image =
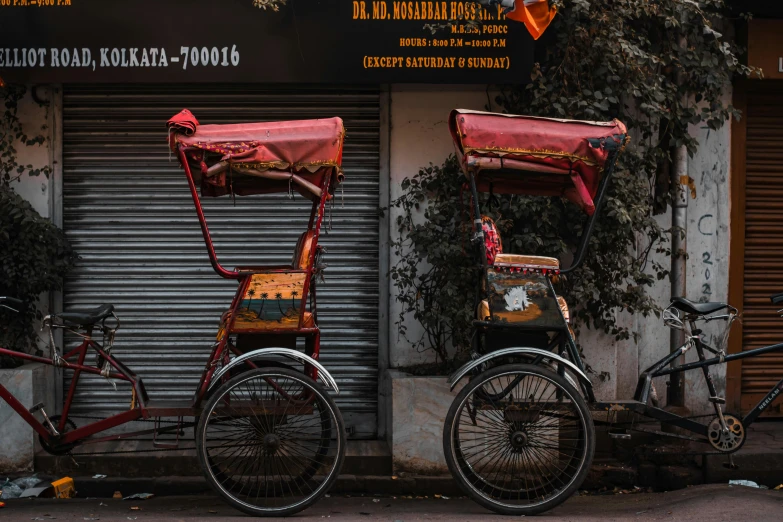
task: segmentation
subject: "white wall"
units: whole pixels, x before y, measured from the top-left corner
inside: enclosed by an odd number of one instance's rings
[[[415,175],[419,169],[432,163],[441,164],[454,149],[447,123],[449,112],[455,108],[486,110],[488,100],[485,86],[457,86],[393,85],[391,89],[390,126],[390,199],[394,200],[401,195],[400,184],[404,178]],[[390,279],[389,345],[390,349],[390,368],[396,368],[426,362],[435,362],[435,352],[418,353],[398,333],[397,321],[401,307],[395,298],[397,290]],[[417,339],[422,331],[412,318],[406,322],[409,339]],[[390,235],[391,239],[397,238],[396,218],[400,213],[393,208],[390,213]],[[390,266],[394,266],[398,259],[391,251]]]
[[[689,160],[689,176],[694,180],[697,196],[690,201],[688,211],[688,230],[687,291],[689,299],[702,302],[713,301],[726,302],[728,297],[729,267],[729,211],[730,207],[729,180],[731,126],[728,122],[716,132],[705,127],[691,130],[693,134],[699,136],[701,145],[697,154]],[[686,405],[695,415],[714,411],[711,404],[707,403],[708,393],[702,372],[698,370],[690,373],[686,383]],[[726,365],[712,366],[710,370],[719,395],[725,398],[726,376]],[[716,348],[717,338],[725,327],[725,322],[717,321],[703,326],[708,344]],[[687,361],[697,360],[696,354],[689,354]]]
[[[17,139],[14,145],[17,151],[17,162],[22,165],[30,165],[34,168],[42,168],[47,166],[54,170],[55,165],[53,144],[54,136],[55,87],[39,87],[36,92],[40,100],[49,102],[48,106],[37,103],[32,97],[32,86],[27,86],[27,91],[23,99],[18,102],[18,116],[24,131],[29,138],[42,134],[45,138],[44,144],[28,146]],[[26,174],[21,177],[19,181],[12,184],[12,189],[31,203],[34,209],[44,217],[52,219],[54,206],[52,191],[54,186],[54,174],[47,177],[43,174],[33,177]],[[39,301],[38,308],[44,315],[50,312],[50,299],[48,294],[43,294]],[[46,343],[39,340],[39,344],[43,350]]]
[[[18,153],[17,162],[23,165],[31,165],[35,168],[40,168],[46,166],[52,166],[53,159],[52,150],[52,129],[50,107],[42,106],[35,102],[31,94],[32,86],[28,86],[27,94],[18,104],[18,116],[25,132],[29,138],[40,134],[46,137],[46,141],[41,145],[28,146],[17,140],[15,147]],[[51,217],[50,198],[50,180],[42,174],[38,176],[30,176],[24,175],[19,182],[12,185],[15,191],[30,202],[33,206],[43,217]],[[43,100],[52,100],[52,88],[42,87],[37,90],[38,96]]]
[[[698,302],[715,301],[726,302],[728,293],[729,219],[729,203],[730,126],[728,122],[717,131],[702,127],[691,127],[691,133],[699,139],[699,148],[696,154],[688,159],[688,173],[695,185],[696,197],[688,199],[687,220],[687,251],[686,284],[687,298]],[[625,383],[618,391],[618,398],[631,397],[637,375],[670,352],[670,330],[664,326],[660,318],[653,316],[646,318],[637,315],[634,323],[640,339],[636,347],[638,367],[624,366],[618,360],[619,380]],[[701,369],[686,373],[686,405],[693,414],[704,414],[713,412],[711,404],[707,402],[708,393]],[[648,291],[662,308],[669,303],[671,289],[668,279],[658,283]],[[719,394],[725,397],[725,366],[713,366],[710,371]],[[725,325],[722,321],[702,325],[709,345],[715,346],[714,339]],[[666,395],[666,378],[657,378],[655,384],[663,405]],[[656,217],[660,225],[667,230],[671,225],[670,213]],[[670,264],[668,257],[659,254],[652,257],[668,268]],[[694,350],[686,354],[686,362],[699,360]],[[726,92],[724,102],[730,101],[730,92]]]

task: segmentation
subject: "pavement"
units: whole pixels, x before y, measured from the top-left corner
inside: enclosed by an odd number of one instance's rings
[[[709,521],[780,521],[783,517],[783,491],[768,490],[714,483],[671,492],[593,495],[576,495],[562,505],[539,518],[543,521],[682,520],[690,522]],[[161,521],[200,520],[213,522],[250,519],[210,494],[195,496],[180,496],[158,497],[143,501],[104,499],[22,499],[6,501],[6,508],[0,508],[0,520],[17,521],[39,520],[76,521],[88,520],[119,521],[135,520],[148,522]],[[402,522],[427,521],[500,521],[513,519],[490,513],[465,497],[415,498],[332,495],[319,501],[315,506],[286,520],[332,520],[354,522],[379,521]]]

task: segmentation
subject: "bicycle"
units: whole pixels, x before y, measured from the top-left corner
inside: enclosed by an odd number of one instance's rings
[[[345,457],[346,434],[343,417],[327,389],[339,394],[337,382],[319,361],[320,345],[316,286],[325,266],[318,241],[326,204],[345,177],[340,169],[344,132],[341,119],[201,126],[187,109],[169,120],[169,144],[184,170],[212,267],[219,276],[238,281],[237,291],[228,310],[221,317],[218,332],[192,400],[181,402],[151,400],[141,379],[112,353],[120,321],[112,305],[103,305],[89,311],[52,314],[43,319],[43,328],[49,329],[49,358],[0,348],[0,355],[49,365],[74,372],[60,413],[50,417],[41,403],[28,409],[0,384],[0,397],[33,428],[47,453],[68,456],[76,446],[152,435],[155,448],[176,448],[185,429],[194,428],[197,457],[208,483],[225,501],[245,513],[258,516],[284,516],[301,511],[320,499],[337,479]],[[312,202],[307,230],[300,236],[290,265],[241,267],[230,271],[219,263],[202,208],[197,183],[202,197],[298,192]],[[70,410],[81,374],[97,375],[132,388],[128,410],[77,427]],[[61,355],[51,333],[58,328],[82,339],[78,346]],[[101,436],[101,432],[137,420],[154,420],[154,428]],[[0,306],[16,311],[25,304],[11,297],[0,297]],[[96,354],[95,364],[85,363],[89,351]],[[296,350],[296,340],[304,338],[304,352]],[[163,426],[161,418],[176,419]],[[305,139],[309,147],[297,147]],[[101,343],[93,336],[102,335]]]

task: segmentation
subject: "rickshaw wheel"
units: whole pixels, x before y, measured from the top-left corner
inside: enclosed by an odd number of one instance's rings
[[[345,432],[343,419],[335,403],[322,386],[300,372],[290,369],[271,367],[256,369],[237,375],[218,388],[205,405],[196,428],[196,445],[200,464],[211,487],[235,508],[254,516],[286,516],[306,509],[327,492],[339,474],[345,455]]]
[[[453,401],[446,418],[443,435],[444,453],[450,472],[471,498],[486,508],[503,515],[532,515],[544,512],[567,500],[580,486],[589,470],[595,449],[595,430],[589,410],[580,393],[558,374],[541,367],[523,364],[508,364],[486,370],[469,381]]]

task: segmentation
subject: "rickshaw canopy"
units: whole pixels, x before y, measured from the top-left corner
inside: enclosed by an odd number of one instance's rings
[[[168,120],[170,148],[184,152],[195,176],[200,182],[202,196],[219,196],[228,194],[247,195],[295,191],[312,200],[320,199],[325,178],[330,177],[329,192],[343,179],[341,164],[345,132],[341,118],[215,125],[200,125],[192,113],[186,109]]]
[[[595,212],[594,199],[609,159],[625,144],[627,136],[626,126],[616,119],[609,122],[598,122],[500,114],[456,109],[449,117],[449,125],[458,155],[466,171],[474,173],[478,190],[506,193],[565,197],[578,205],[590,216]]]

